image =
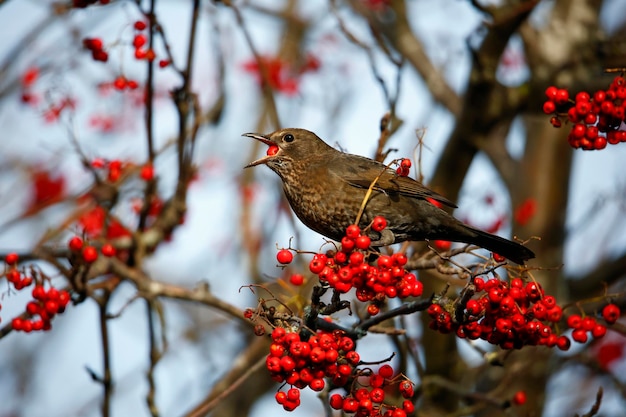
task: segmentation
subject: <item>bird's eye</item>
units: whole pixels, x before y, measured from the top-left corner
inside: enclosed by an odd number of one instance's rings
[[[295,138],[294,137],[292,134],[286,134],[283,139],[284,141],[289,143],[290,142],[294,141]]]

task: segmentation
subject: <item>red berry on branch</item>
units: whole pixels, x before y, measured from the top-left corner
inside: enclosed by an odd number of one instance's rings
[[[287,264],[291,263],[293,259],[293,255],[292,252],[286,249],[282,249],[278,252],[276,257],[278,262],[282,264]]]
[[[141,31],[146,29],[147,28],[147,24],[143,21],[136,21],[134,24],[134,29]]]
[[[304,279],[303,275],[299,274],[292,274],[290,278],[290,282],[291,284],[296,286],[300,286],[304,283]]]
[[[154,177],[154,168],[151,164],[147,164],[142,167],[140,171],[140,178],[145,181],[149,181],[153,179]]]
[[[621,312],[620,308],[616,305],[611,303],[612,304],[608,304],[603,308],[602,312],[602,316],[607,323],[610,324],[614,324],[619,318],[621,314]]]
[[[546,101],[543,105],[543,112],[546,114],[553,114],[556,110],[556,106],[554,102],[550,101]]]
[[[554,86],[550,86],[546,89],[545,94],[548,100],[553,101],[557,100],[556,99],[558,89]]]
[[[94,262],[97,258],[98,257],[98,253],[96,248],[92,246],[87,246],[83,248],[82,252],[82,256],[85,262],[90,263]]]
[[[526,392],[522,390],[520,390],[515,393],[512,400],[513,404],[518,405],[523,405],[527,400]]]
[[[81,250],[83,246],[83,241],[80,237],[76,236],[73,236],[68,243],[68,245],[69,249],[76,252]]]
[[[5,256],[5,263],[9,265],[14,265],[18,263],[19,257],[17,253],[13,252],[8,254]]]
[[[358,226],[353,224],[353,225],[348,226],[346,229],[346,233],[345,235],[350,238],[355,239],[360,236],[360,229]]]
[[[112,257],[116,255],[116,249],[113,245],[109,243],[105,243],[101,248],[101,251],[104,256],[108,257]]]
[[[141,34],[138,34],[134,36],[133,43],[132,43],[135,48],[140,48],[143,46],[147,43],[147,38],[145,35]]]
[[[372,230],[379,232],[383,230],[384,230],[387,225],[387,223],[386,219],[382,216],[375,216],[372,222]]]
[[[555,101],[558,104],[564,104],[568,102],[569,98],[569,94],[567,90],[563,89],[558,89],[556,94]]]

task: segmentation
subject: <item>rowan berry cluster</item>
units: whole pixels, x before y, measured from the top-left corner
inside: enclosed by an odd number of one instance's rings
[[[12,320],[12,326],[14,330],[28,333],[32,331],[46,331],[51,329],[51,322],[55,315],[64,312],[66,307],[70,300],[70,296],[68,292],[64,290],[59,290],[54,287],[50,287],[46,290],[43,285],[37,284],[32,291],[33,300],[26,305],[26,311],[31,317],[27,319],[17,317]]]
[[[95,61],[106,62],[108,61],[108,53],[104,49],[103,41],[99,38],[84,38],[83,41],[83,46],[92,53],[92,57]]]
[[[17,267],[19,260],[19,256],[15,253],[9,253],[5,258],[5,262],[7,266],[7,270],[5,271],[5,275],[9,283],[13,285],[14,289],[18,291],[31,285],[33,281],[31,277],[21,273]]]
[[[407,177],[410,173],[410,169],[412,164],[410,159],[406,158],[400,160],[400,162],[398,168],[396,168],[396,173],[400,176]]]
[[[77,236],[74,236],[69,240],[68,245],[69,249],[73,252],[79,254],[86,263],[92,263],[96,261],[99,255],[98,250],[95,246],[89,245],[85,245],[83,239]],[[116,248],[110,243],[106,243],[101,246],[100,251],[104,257],[111,257],[116,256],[117,252]]]
[[[341,251],[330,251],[325,254],[316,254],[310,262],[309,267],[310,271],[319,277],[320,282],[325,283],[340,293],[346,293],[352,289],[356,290],[356,298],[362,302],[369,302],[367,311],[371,315],[377,315],[386,298],[397,298],[418,297],[422,295],[423,285],[414,274],[407,271],[404,267],[408,260],[406,255],[402,253],[395,253],[391,255],[380,255],[373,266],[368,263],[369,249],[372,240],[364,234],[356,224],[347,227],[345,236],[341,239]],[[371,229],[380,233],[386,226],[386,220],[380,216],[373,218]]]
[[[116,160],[107,161],[101,158],[96,158],[91,161],[91,166],[96,169],[107,169],[107,180],[111,182],[115,182],[119,180],[122,174],[125,167],[123,162],[119,160],[115,159]]]
[[[270,346],[270,352],[266,359],[266,367],[274,381],[288,383],[291,387],[287,392],[279,391],[275,397],[277,402],[282,405],[285,410],[292,411],[300,405],[300,390],[309,387],[314,391],[322,391],[326,385],[325,378],[329,378],[334,386],[341,387],[348,383],[360,361],[359,355],[355,350],[355,342],[341,331],[329,332],[319,331],[307,339],[301,338],[300,333],[280,327],[275,327],[271,334],[272,342]]]
[[[451,303],[447,305],[434,303],[428,308],[428,314],[432,319],[430,327],[443,333],[455,332],[458,337],[472,339],[483,339],[504,349],[520,348],[526,345],[544,345],[550,347],[556,346],[563,351],[569,349],[570,341],[566,336],[559,336],[553,331],[562,317],[562,310],[553,296],[545,294],[540,285],[533,281],[525,282],[520,278],[511,278],[510,283],[497,279],[485,280],[476,277],[473,283],[477,297],[468,299],[463,307]]]
[[[621,125],[625,121],[626,107],[626,79],[621,76],[616,76],[607,90],[599,90],[592,94],[585,92],[580,92],[575,96],[575,100],[571,100],[567,90],[551,86],[546,89],[547,100],[543,106],[543,111],[547,114],[555,114],[551,119],[552,126],[560,127],[566,114],[569,121],[573,124],[568,137],[568,142],[572,147],[587,150],[597,150],[604,149],[609,144],[615,144],[626,141],[626,132]]]
[[[590,336],[595,339],[601,338],[605,335],[607,330],[605,325],[598,323],[594,317],[590,316],[583,316],[576,314],[572,314],[566,319],[567,326],[573,330],[571,336],[574,341],[581,343],[586,343]],[[618,306],[612,303],[605,306],[602,311],[602,316],[606,323],[613,324],[619,319],[621,312]]]
[[[13,329],[17,331],[23,331],[28,333],[34,331],[46,331],[51,329],[51,321],[55,315],[63,312],[70,300],[70,296],[68,292],[64,290],[59,290],[51,286],[46,290],[42,284],[37,283],[32,291],[33,300],[26,305],[26,311],[30,318],[17,317],[13,319],[11,324]],[[16,290],[20,290],[33,284],[33,278],[23,273],[18,270],[19,256],[15,253],[9,253],[4,258],[7,269],[5,273],[6,278],[13,286]]]
[[[376,372],[369,369],[363,371],[351,390],[346,396],[338,393],[331,395],[329,402],[331,408],[348,413],[356,413],[355,416],[362,417],[405,417],[409,414],[413,413],[415,408],[413,403],[410,399],[414,394],[414,386],[412,382],[402,375],[394,376],[394,370],[390,365],[384,364]],[[396,406],[384,402],[392,387],[396,387],[403,399],[401,406]]]

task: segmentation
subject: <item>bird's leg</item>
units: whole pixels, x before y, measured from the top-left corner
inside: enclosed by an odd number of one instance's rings
[[[388,246],[394,243],[395,243],[395,235],[391,230],[387,229],[383,229],[383,230],[379,232],[380,236],[379,240],[373,241],[371,242],[371,246],[375,247]]]

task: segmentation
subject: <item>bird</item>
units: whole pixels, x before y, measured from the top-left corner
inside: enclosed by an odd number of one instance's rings
[[[457,207],[454,203],[408,176],[402,176],[389,166],[366,157],[343,152],[329,145],[311,131],[299,128],[284,128],[268,134],[246,133],[242,135],[260,141],[269,147],[265,156],[248,164],[245,168],[266,165],[280,177],[286,198],[293,212],[307,227],[332,240],[339,241],[345,236],[346,228],[354,223],[371,186],[371,191],[357,226],[368,233],[374,248],[405,241],[419,241],[442,240],[476,245],[520,264],[536,256],[531,250],[520,244],[465,224],[431,202],[435,201],[450,207]],[[383,216],[387,222],[386,228],[379,232],[366,228],[376,216]]]

